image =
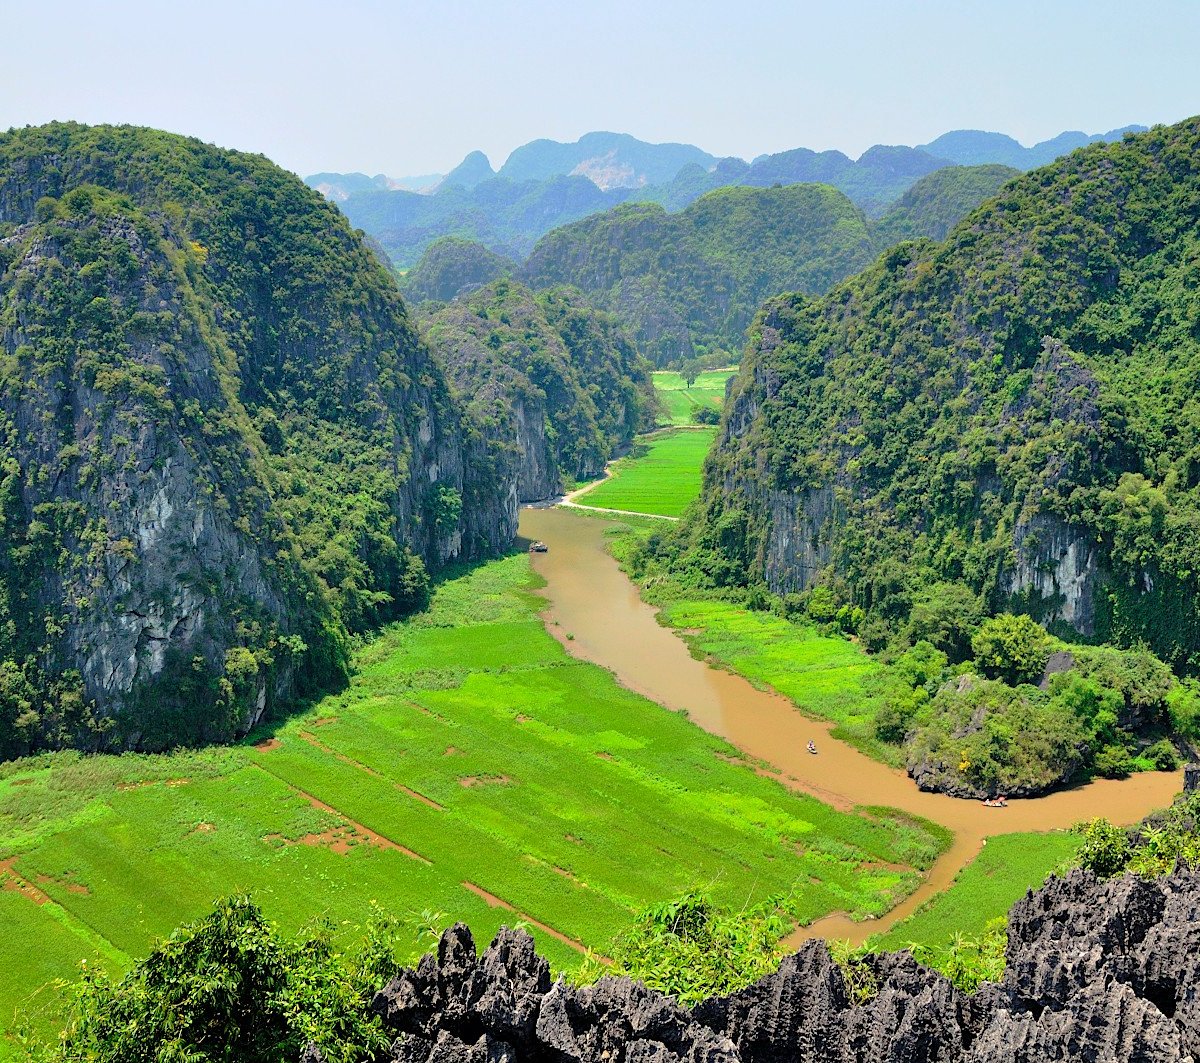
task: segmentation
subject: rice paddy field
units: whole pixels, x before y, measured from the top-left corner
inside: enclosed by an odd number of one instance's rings
[[[919,822],[839,812],[757,774],[723,741],[618,685],[609,672],[570,658],[539,621],[528,558],[522,554],[479,566],[441,583],[429,612],[386,631],[357,655],[357,674],[347,690],[240,746],[158,756],[53,755],[0,764],[0,1026],[11,1032],[26,1020],[46,1029],[54,995],[44,983],[78,976],[81,963],[118,973],[179,924],[199,918],[222,895],[246,890],[285,931],[326,919],[350,933],[369,919],[373,904],[418,924],[464,919],[484,941],[503,923],[526,923],[557,970],[570,970],[629,926],[637,910],[698,885],[737,908],[774,898],[803,923],[834,910],[877,915],[910,891],[945,839]],[[414,931],[412,956],[424,950]]]
[[[638,440],[630,454],[612,464],[610,477],[579,497],[577,504],[661,516],[678,517],[700,493],[703,461],[714,439],[715,431],[700,429],[656,433]]]
[[[653,381],[663,408],[666,422],[672,425],[685,425],[694,424],[694,414],[703,407],[720,411],[724,402],[726,383],[738,371],[736,366],[703,372],[689,388],[682,375],[673,371],[658,371],[653,374]]]
[[[1027,889],[1039,887],[1055,869],[1069,861],[1081,844],[1082,836],[1062,831],[1045,833],[1012,833],[990,838],[978,856],[961,870],[950,888],[933,898],[887,932],[869,940],[869,947],[880,950],[894,950],[915,947],[936,960],[936,954],[948,946],[956,933],[970,939],[979,939],[989,921],[1006,916],[1012,905],[1024,895]]]

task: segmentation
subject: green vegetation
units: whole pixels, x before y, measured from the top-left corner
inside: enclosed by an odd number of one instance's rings
[[[877,759],[907,769],[921,787],[968,797],[1035,795],[1070,782],[1097,776],[1120,778],[1139,770],[1175,770],[1195,737],[1196,684],[1176,680],[1168,667],[1147,651],[1070,645],[1050,635],[1027,616],[1003,614],[980,621],[979,600],[946,590],[921,600],[903,639],[880,654],[868,655],[854,635],[864,624],[864,610],[839,600],[823,585],[803,595],[773,596],[760,587],[721,586],[733,563],[697,538],[695,528],[658,526],[617,537],[612,549],[647,598],[662,608],[659,615],[701,653],[753,681],[774,688],[813,715],[836,722],[835,735]],[[1051,653],[1057,654],[1054,674],[1041,679]]]
[[[427,595],[426,564],[442,561],[461,532],[466,550],[482,551],[476,511],[447,526],[442,502],[465,489],[456,456],[461,426],[439,368],[417,340],[393,281],[332,205],[265,159],[142,128],[54,124],[0,135],[0,182],[6,205],[0,228],[0,503],[0,758],[50,746],[121,744],[135,735],[145,748],[229,738],[260,709],[345,682],[347,636],[421,607]],[[454,479],[429,482],[433,451]]]
[[[664,370],[656,371],[653,375],[653,382],[662,407],[670,424],[678,426],[700,423],[709,415],[701,412],[711,410],[718,414],[723,407],[727,382],[736,372],[736,368],[722,368],[700,371],[689,385],[680,372]]]
[[[247,890],[287,936],[324,917],[355,927],[371,923],[374,899],[396,918],[419,920],[426,909],[466,920],[484,940],[503,922],[528,921],[544,952],[560,970],[578,967],[584,946],[602,952],[646,907],[700,886],[722,910],[765,905],[791,920],[809,921],[834,910],[879,914],[916,884],[915,868],[928,867],[946,842],[942,832],[926,824],[840,813],[753,773],[723,741],[617,685],[609,672],[571,659],[537,619],[527,556],[487,563],[440,584],[428,611],[387,630],[359,654],[352,686],[275,731],[269,742],[163,756],[84,757],[63,752],[0,765],[0,859],[50,897],[79,941],[57,973],[70,978],[76,960],[97,951],[88,934],[105,943],[114,974],[172,928],[203,916],[216,897]],[[22,962],[25,945],[0,937],[0,1002],[9,1007],[35,989]],[[414,940],[398,958],[411,960],[421,947]]]
[[[517,483],[521,500],[541,499],[557,492],[562,479],[577,480],[598,476],[613,453],[653,422],[656,401],[647,364],[610,316],[591,307],[576,291],[555,288],[536,295],[515,281],[503,279],[468,293],[444,307],[437,308],[424,320],[423,335],[454,384],[476,430],[489,440],[491,473],[484,482]],[[530,470],[542,470],[539,482],[528,482]]]
[[[375,992],[399,970],[395,957],[399,926],[380,916],[366,930],[349,955],[340,950],[329,927],[316,928],[292,941],[270,925],[249,898],[235,897],[218,903],[214,911],[198,922],[178,929],[121,980],[90,971],[72,988],[63,1008],[64,1029],[59,1042],[33,1046],[33,1057],[43,1063],[86,1059],[102,1063],[153,1063],[185,1059],[195,1063],[270,1063],[298,1059],[307,1044],[315,1044],[329,1063],[360,1063],[386,1059],[391,1040],[369,1008]]]
[[[1155,877],[1171,873],[1180,862],[1193,867],[1200,866],[1200,791],[1180,795],[1170,809],[1150,817],[1140,825],[1127,829],[1116,826],[1101,818],[1079,826],[1078,830],[1082,840],[1078,852],[1078,863],[1102,877],[1110,877],[1128,872],[1145,877]]]
[[[773,527],[767,512],[770,491],[793,496],[815,524],[801,534],[815,544],[813,566],[803,575],[786,561],[768,574],[772,588],[797,592],[816,582],[865,612],[864,642],[879,647],[907,625],[918,597],[941,584],[957,585],[979,597],[987,612],[1028,612],[1064,636],[1132,646],[1144,641],[1161,659],[1186,672],[1200,662],[1200,589],[1192,531],[1198,518],[1196,377],[1200,370],[1193,295],[1197,241],[1190,203],[1200,183],[1196,162],[1200,126],[1191,121],[1081,151],[1012,181],[940,243],[903,243],[820,301],[794,295],[771,302],[754,326],[733,409],[758,412],[711,457],[701,523],[727,540],[721,549],[752,582],[766,577],[771,542],[798,529]],[[1075,587],[1067,555],[1088,559],[1088,575]]]
[[[699,494],[703,460],[713,440],[713,432],[700,430],[681,430],[642,437],[634,445],[631,453],[613,464],[610,477],[580,497],[579,504],[663,516],[680,516]]]
[[[447,236],[436,241],[426,248],[419,262],[400,279],[400,289],[405,298],[415,303],[432,302],[446,303],[452,300],[462,292],[490,283],[510,274],[515,267],[515,263],[477,243],[454,236]]]
[[[733,671],[761,686],[768,686],[792,700],[805,713],[838,723],[832,734],[883,760],[895,762],[895,753],[874,738],[874,715],[878,710],[877,686],[883,668],[854,644],[835,634],[822,634],[815,624],[793,621],[773,613],[751,609],[736,603],[687,597],[671,601],[671,594],[658,584],[653,598],[664,602],[660,615],[663,621],[678,630],[699,655],[713,657]]]
[[[779,941],[792,924],[769,904],[750,910],[731,911],[717,907],[706,893],[694,890],[674,899],[651,906],[639,915],[633,925],[613,942],[610,966],[590,958],[576,978],[586,983],[606,974],[625,974],[688,1005],[745,988],[776,969],[784,951]]]
[[[927,238],[939,241],[945,239],[951,230],[974,209],[997,192],[1006,182],[1019,175],[1020,171],[1007,166],[991,164],[978,166],[950,166],[937,170],[914,183],[904,194],[872,227],[878,248],[885,248],[905,240]]]
[[[1012,905],[1030,889],[1038,888],[1050,874],[1073,858],[1082,843],[1079,836],[1068,831],[1044,834],[1007,834],[989,838],[980,854],[961,870],[950,887],[925,903],[913,914],[884,933],[870,939],[869,946],[874,952],[911,948],[921,961],[940,969],[948,951],[957,943],[982,941],[988,933],[989,927],[996,919],[1004,919]]]
[[[841,627],[892,661],[926,643],[947,658],[893,697],[878,737],[905,746],[905,760],[922,785],[971,795],[997,788],[1032,794],[1071,778],[1171,765],[1195,735],[1194,689],[1174,678],[1200,668],[1200,589],[1194,529],[1200,518],[1197,384],[1200,350],[1193,332],[1197,241],[1190,203],[1200,185],[1200,125],[1192,121],[1080,152],[1011,182],[939,244],[903,243],[821,300],[794,295],[771,301],[754,324],[726,421],[737,426],[706,459],[706,488],[682,529],[661,532],[639,566],[648,573],[672,567],[682,584],[765,603],[778,594],[781,608]],[[1050,650],[1070,653],[1066,674],[1036,688]],[[986,617],[1025,613],[1049,630],[1010,617],[979,627]]]
[[[726,188],[710,193],[676,215],[649,204],[627,205],[553,231],[539,241],[522,270],[522,278],[536,288],[560,283],[577,286],[599,306],[620,314],[641,349],[656,365],[678,364],[698,355],[716,362],[739,346],[747,324],[765,297],[789,289],[818,293],[868,263],[874,251],[865,219],[847,198],[832,188],[815,184],[775,188]]]

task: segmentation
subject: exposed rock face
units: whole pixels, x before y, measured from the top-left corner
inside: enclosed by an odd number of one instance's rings
[[[312,693],[344,675],[344,634],[405,613],[429,569],[462,555],[482,555],[510,542],[513,529],[501,484],[480,467],[442,372],[418,339],[394,284],[332,206],[264,159],[149,130],[55,125],[0,135],[0,657],[21,668],[20,720],[0,706],[0,758],[58,742],[153,747],[231,737],[300,688]],[[58,705],[87,706],[66,720]]]
[[[1095,593],[1102,575],[1098,542],[1084,531],[1070,526],[1055,517],[1041,515],[1018,527],[1012,536],[1016,562],[1006,575],[1007,591],[1014,596],[1021,596],[1040,604],[1048,617],[1062,621],[1084,635],[1093,635],[1095,630]]]
[[[1147,427],[1161,406],[1184,406],[1191,394],[1158,373],[1181,348],[1161,332],[1128,330],[1125,307],[1146,304],[1143,321],[1167,313],[1184,272],[1164,283],[1159,266],[1194,234],[1194,217],[1176,207],[1200,185],[1200,125],[1194,118],[1171,128],[1088,148],[1013,180],[951,230],[943,244],[919,241],[896,245],[865,270],[814,300],[791,294],[769,300],[751,326],[731,413],[708,461],[702,503],[705,532],[777,591],[803,590],[819,581],[865,610],[870,626],[902,624],[911,607],[903,590],[944,581],[966,584],[991,612],[1016,611],[1103,642],[1140,640],[1171,665],[1184,665],[1198,645],[1196,567],[1185,527],[1196,504],[1193,481],[1178,489],[1170,473],[1184,452],[1176,441]],[[1153,527],[1133,548],[1130,527],[1151,506]],[[1150,240],[1137,228],[1148,210],[1165,221]],[[831,488],[838,505],[830,512],[823,490]]]
[[[423,322],[425,338],[447,372],[487,453],[488,480],[504,492],[506,520],[515,524],[518,503],[547,499],[561,491],[563,477],[581,480],[598,477],[618,449],[628,445],[637,430],[650,426],[655,400],[648,366],[609,316],[593,309],[576,293],[558,289],[537,295],[516,282],[504,279],[464,294],[429,314]]]
[[[1126,878],[1100,882],[1090,872],[1076,871],[1028,895],[1012,909],[1005,980],[969,996],[904,952],[867,959],[877,990],[858,1002],[823,942],[809,942],[772,974],[746,990],[706,1002],[691,1011],[627,978],[607,977],[584,989],[550,981],[548,966],[525,933],[505,929],[479,958],[468,930],[460,924],[444,934],[436,958],[428,956],[377,994],[374,1007],[397,1037],[391,1059],[408,1063],[456,1060],[545,1063],[641,1063],[886,1063],[1042,1063],[1053,1060],[1189,1063],[1200,1057],[1200,873],[1182,869],[1157,882]]]

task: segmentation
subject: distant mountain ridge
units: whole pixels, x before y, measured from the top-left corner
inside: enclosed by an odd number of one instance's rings
[[[592,131],[573,143],[563,143],[545,139],[537,140],[515,149],[499,171],[499,175],[516,181],[541,180],[557,175],[587,176],[602,189],[639,187],[669,182],[685,165],[698,164],[708,169],[717,162],[717,158],[693,145],[673,143],[651,144],[626,134]]]
[[[1005,134],[968,130],[950,131],[924,146],[875,145],[854,159],[839,151],[798,148],[745,160],[733,157],[718,158],[691,144],[651,144],[626,134],[593,131],[570,143],[538,139],[515,149],[497,172],[483,152],[473,152],[439,182],[413,191],[388,178],[324,173],[310,176],[306,182],[339,204],[353,223],[377,239],[400,270],[413,266],[431,242],[448,235],[479,241],[495,253],[524,258],[539,238],[558,227],[632,200],[658,203],[673,213],[717,188],[738,185],[766,188],[776,184],[823,183],[839,189],[869,218],[881,218],[917,181],[949,165],[999,164],[1027,171],[1088,143],[1115,139],[1142,128],[1131,126],[1101,134],[1067,132],[1028,148]],[[413,188],[420,178],[403,179]]]
[[[1068,131],[1027,148],[1013,138],[1004,134],[974,130],[955,130],[944,134],[928,144],[918,146],[922,150],[961,165],[978,165],[988,163],[996,163],[1024,170],[1040,167],[1076,149],[1093,143],[1118,141],[1127,133],[1145,132],[1146,126],[1128,125],[1105,133],[1089,135],[1079,131]]]
[[[616,315],[630,330],[643,354],[657,365],[677,364],[697,356],[731,361],[742,344],[745,327],[764,298],[793,289],[816,295],[868,264],[879,252],[905,239],[943,238],[951,227],[1020,172],[1011,167],[944,167],[919,179],[883,217],[873,222],[838,189],[819,183],[722,188],[709,192],[679,212],[668,212],[655,203],[628,203],[555,229],[540,239],[524,263],[499,255],[477,242],[449,236],[435,241],[399,282],[404,296],[415,303],[443,303],[501,277],[513,277],[539,290],[565,284],[580,289],[595,305]]]

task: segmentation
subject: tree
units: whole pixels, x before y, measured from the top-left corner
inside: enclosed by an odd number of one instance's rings
[[[325,931],[295,941],[282,937],[247,896],[219,901],[211,915],[177,931],[119,982],[89,973],[73,990],[66,1027],[48,1060],[89,1060],[95,1063],[163,1063],[169,1059],[194,1063],[271,1063],[298,1058],[306,1043],[315,1043],[328,1063],[353,1063],[384,1058],[390,1041],[369,1008],[375,991],[395,974],[396,924],[380,918],[367,928],[361,948],[353,957],[339,954]]]
[[[1051,638],[1043,628],[1026,615],[1001,614],[984,621],[972,639],[971,645],[975,660],[991,678],[999,678],[1012,685],[1037,682],[1042,674],[1051,650]]]
[[[915,594],[907,631],[909,641],[914,644],[926,640],[955,662],[964,661],[971,653],[971,633],[979,624],[984,616],[979,596],[963,583],[934,583],[920,590]]]
[[[689,390],[699,375],[703,372],[703,366],[697,358],[685,361],[681,369],[681,375],[685,382]]]

